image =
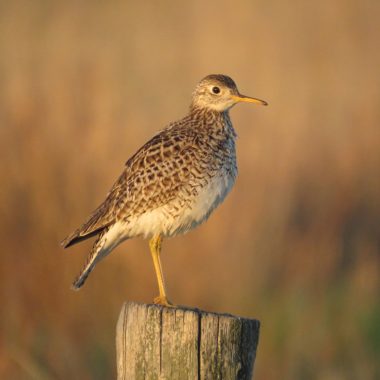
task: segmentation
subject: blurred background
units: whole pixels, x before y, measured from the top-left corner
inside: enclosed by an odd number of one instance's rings
[[[123,244],[97,267],[80,293],[70,291],[70,284],[82,266],[91,244],[91,240],[63,252],[58,243],[82,222],[103,199],[129,157],[160,128],[186,114],[195,84],[208,73],[223,73],[232,76],[242,93],[268,100],[269,108],[239,105],[230,112],[238,135],[239,178],[231,194],[205,225],[188,234],[164,242],[163,263],[171,299],[176,303],[260,319],[262,326],[255,368],[255,379],[380,379],[380,95],[379,2],[346,0],[308,2],[252,1],[131,2],[127,1],[24,1],[0,2],[0,230],[2,246],[0,257],[0,379],[115,379],[115,326],[123,301],[150,302],[158,291],[147,242],[137,239]]]

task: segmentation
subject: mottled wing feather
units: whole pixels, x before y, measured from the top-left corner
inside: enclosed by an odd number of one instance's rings
[[[122,175],[114,185],[111,190],[108,194],[105,201],[89,216],[85,223],[66,238],[61,243],[64,248],[70,247],[70,246],[93,236],[101,232],[105,228],[111,224],[112,224],[115,219],[112,206],[116,203],[118,198],[118,194],[120,191],[120,185],[119,183],[121,178],[124,174],[124,171]]]
[[[189,177],[189,172],[188,167],[193,159],[194,147],[192,147],[194,134],[189,129],[183,130],[177,125],[176,129],[167,129],[155,136],[148,142],[132,157],[127,161],[126,165],[124,187],[123,192],[119,193],[119,198],[116,204],[116,211],[117,219],[128,219],[129,215],[137,215],[142,214],[148,210],[156,208],[165,205],[176,197],[180,189]]]
[[[192,144],[196,136],[189,128],[181,128],[182,123],[178,123],[175,129],[170,127],[156,135],[143,146],[127,161],[125,169],[108,194],[105,201],[93,212],[84,224],[65,239],[62,244],[65,248],[90,237],[100,232],[116,220],[128,220],[129,215],[138,215],[167,203],[176,197],[179,190],[188,179],[190,175],[188,167],[194,158],[194,148]],[[187,124],[185,119],[182,124]]]

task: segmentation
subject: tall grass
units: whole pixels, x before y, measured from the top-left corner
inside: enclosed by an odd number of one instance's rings
[[[115,377],[114,327],[123,300],[151,301],[157,289],[146,241],[129,241],[97,267],[79,294],[68,289],[92,243],[85,243],[64,253],[57,243],[86,217],[101,201],[128,158],[152,133],[185,114],[193,87],[200,78],[212,72],[229,74],[235,79],[242,93],[266,99],[271,105],[267,109],[238,106],[231,113],[238,135],[239,177],[234,191],[207,224],[191,233],[165,242],[163,259],[171,298],[178,303],[259,318],[263,322],[255,372],[257,379],[374,379],[380,376],[379,230],[380,220],[380,82],[380,62],[378,18],[379,5],[372,1],[272,2],[153,2],[110,2],[8,2],[0,5],[0,225],[2,248],[0,256],[0,378],[8,379],[108,379]]]

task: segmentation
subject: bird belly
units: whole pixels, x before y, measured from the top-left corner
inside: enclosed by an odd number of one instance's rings
[[[167,214],[166,206],[161,206],[149,211],[147,211],[140,215],[130,218],[129,223],[129,236],[134,237],[141,236],[145,238],[150,238],[156,235],[161,235],[166,236],[169,229],[172,223],[171,216]]]
[[[232,188],[236,177],[226,173],[222,175],[218,175],[212,178],[206,186],[198,189],[198,193],[192,200],[188,207],[183,209],[182,213],[178,219],[176,224],[172,230],[172,235],[186,232],[196,227],[208,219],[208,218],[218,205],[223,202],[223,201]]]
[[[129,222],[129,237],[142,236],[146,238],[151,237],[158,234],[164,237],[174,236],[188,231],[205,221],[216,207],[222,202],[233,186],[235,179],[235,175],[226,174],[222,175],[218,175],[210,179],[207,185],[203,186],[195,186],[191,187],[197,191],[189,197],[183,192],[182,197],[178,197],[167,204],[130,219]]]
[[[128,232],[129,237],[140,236],[147,238],[157,235],[168,237],[174,236],[189,231],[205,221],[215,209],[224,199],[231,190],[235,182],[236,172],[225,171],[211,178],[205,186],[197,185],[192,184],[192,189],[197,190],[193,194],[189,196],[184,192],[179,196],[167,204],[146,212],[140,215],[130,218]]]

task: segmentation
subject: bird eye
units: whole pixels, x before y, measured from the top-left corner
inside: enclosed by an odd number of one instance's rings
[[[215,94],[219,94],[220,92],[220,88],[216,86],[215,85],[212,89],[212,92]]]

